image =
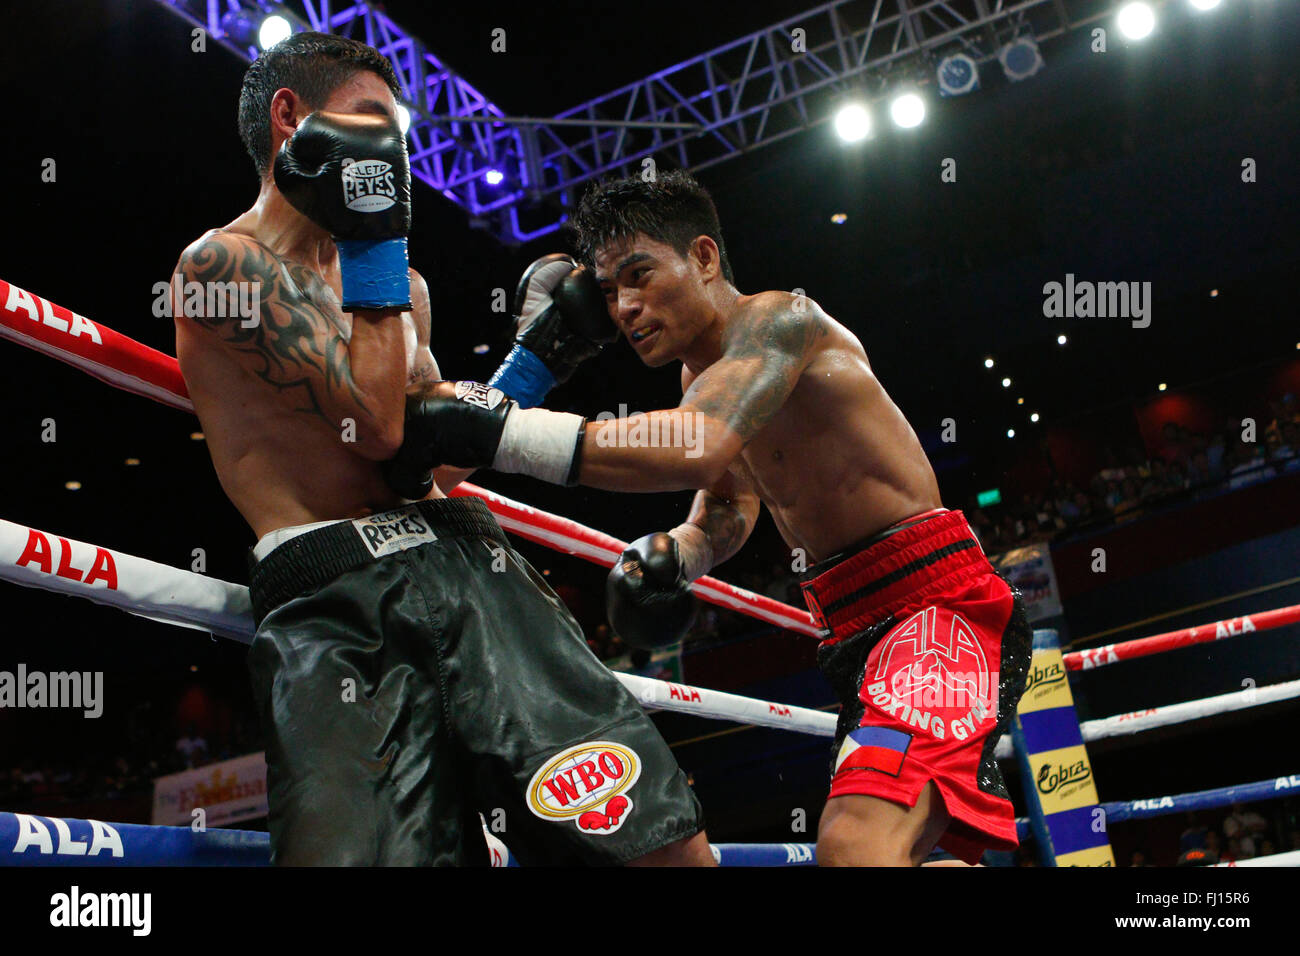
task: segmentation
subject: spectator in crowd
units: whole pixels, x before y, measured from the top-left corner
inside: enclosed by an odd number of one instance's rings
[[[610,629],[607,624],[599,624],[588,639],[588,645],[599,659],[603,660],[609,657]]]
[[[1162,444],[1157,452],[1166,463],[1171,464],[1177,461],[1185,461],[1190,457],[1192,450],[1192,441],[1186,429],[1177,423],[1171,421],[1165,422],[1162,428]]]
[[[208,745],[205,739],[198,735],[197,728],[193,722],[187,726],[186,734],[176,741],[175,750],[180,756],[184,768],[193,768],[202,765],[206,760],[208,753]]]
[[[1169,465],[1165,486],[1167,495],[1175,495],[1189,488],[1190,483],[1184,463],[1179,460]]]
[[[1127,472],[1121,465],[1115,451],[1112,447],[1107,447],[1103,454],[1104,465],[1099,474],[1100,479],[1108,484],[1112,482],[1117,485],[1127,476]]]
[[[1209,832],[1208,828],[1200,821],[1197,814],[1193,811],[1189,811],[1186,815],[1186,826],[1179,838],[1178,848],[1180,853],[1190,849],[1205,849]]]
[[[1229,838],[1226,842],[1226,848],[1219,856],[1220,861],[1225,862],[1235,862],[1244,858],[1240,839],[1236,838]]]
[[[1195,488],[1203,486],[1217,480],[1212,470],[1206,450],[1201,450],[1194,453],[1188,468],[1188,476],[1189,486]]]
[[[714,605],[703,605],[700,609],[695,623],[693,627],[691,640],[703,644],[715,643],[719,636],[719,611]]]
[[[1238,441],[1232,447],[1228,457],[1229,487],[1234,489],[1268,478],[1274,477],[1277,473],[1270,467],[1264,467],[1268,461],[1257,443]]]
[[[1167,467],[1164,459],[1160,458],[1151,459],[1148,477],[1142,481],[1139,492],[1140,501],[1146,502],[1157,499],[1164,496],[1169,492]]]
[[[995,530],[991,521],[985,510],[979,507],[973,497],[968,503],[965,511],[973,532],[982,549],[986,552],[991,552],[995,534]]]
[[[1238,843],[1238,858],[1250,858],[1256,855],[1256,839],[1268,830],[1268,823],[1262,815],[1239,804],[1233,804],[1229,815],[1223,822],[1222,829],[1224,836]]]
[[[769,580],[762,592],[774,600],[784,603],[802,602],[797,580],[786,566],[780,562],[776,562],[771,567]]]
[[[1141,500],[1141,495],[1136,478],[1125,478],[1120,486],[1119,502],[1113,507],[1116,517],[1123,516],[1127,518],[1136,516],[1139,512],[1139,507]]]
[[[1212,481],[1217,481],[1226,476],[1227,468],[1225,459],[1228,444],[1222,433],[1216,433],[1211,439],[1205,451]]]
[[[1266,440],[1270,438],[1280,439],[1282,429],[1288,424],[1300,424],[1300,407],[1297,403],[1295,394],[1287,393],[1277,400],[1270,400],[1270,407],[1273,417],[1266,427],[1265,432]]]
[[[1118,509],[1120,505],[1125,499],[1119,482],[1115,480],[1107,480],[1105,484],[1105,493],[1103,499],[1105,506],[1109,511],[1114,512]]]
[[[1286,422],[1281,425],[1271,446],[1271,459],[1276,460],[1292,459],[1300,455],[1300,424],[1293,422]]]

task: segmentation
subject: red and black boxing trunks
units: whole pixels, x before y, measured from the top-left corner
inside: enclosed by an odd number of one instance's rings
[[[1008,728],[1024,689],[1033,636],[1019,592],[992,568],[960,511],[939,511],[886,530],[848,556],[841,556],[816,567],[801,587],[815,620],[831,634],[819,647],[818,662],[841,701],[829,797],[859,793],[914,807],[925,785],[933,780],[952,820],[939,846],[967,863],[976,863],[985,849],[1010,850],[1018,846],[1012,805],[994,756],[995,744]]]
[[[636,701],[588,649],[577,623],[539,575],[512,548],[484,503],[473,499],[424,500],[387,513],[333,523],[284,541],[252,567],[250,590],[258,628],[248,660],[266,740],[273,863],[289,865],[486,865],[489,861],[479,811],[522,864],[621,864],[702,830],[702,809],[664,741]]]

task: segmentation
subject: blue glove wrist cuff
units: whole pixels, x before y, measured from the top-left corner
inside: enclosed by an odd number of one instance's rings
[[[411,303],[408,268],[407,241],[405,237],[375,240],[337,240],[342,281],[342,308],[348,311],[357,308],[374,308],[410,307]]]
[[[488,385],[499,389],[512,399],[522,408],[530,408],[539,405],[556,382],[555,377],[540,359],[524,346],[516,344],[489,381]]]

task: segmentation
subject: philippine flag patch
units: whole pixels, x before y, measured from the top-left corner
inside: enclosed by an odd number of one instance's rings
[[[888,728],[876,727],[859,727],[846,737],[836,758],[835,775],[852,770],[874,770],[898,777],[905,756],[912,739],[912,734]]]

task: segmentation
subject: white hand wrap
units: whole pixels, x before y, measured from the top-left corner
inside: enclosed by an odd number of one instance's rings
[[[497,471],[523,474],[556,484],[565,484],[568,479],[581,434],[582,416],[536,408],[528,409],[514,408],[507,417],[492,467]]]
[[[705,531],[696,524],[688,522],[680,525],[667,533],[677,541],[679,555],[686,580],[690,582],[704,575],[714,566],[714,554],[710,539]]]

